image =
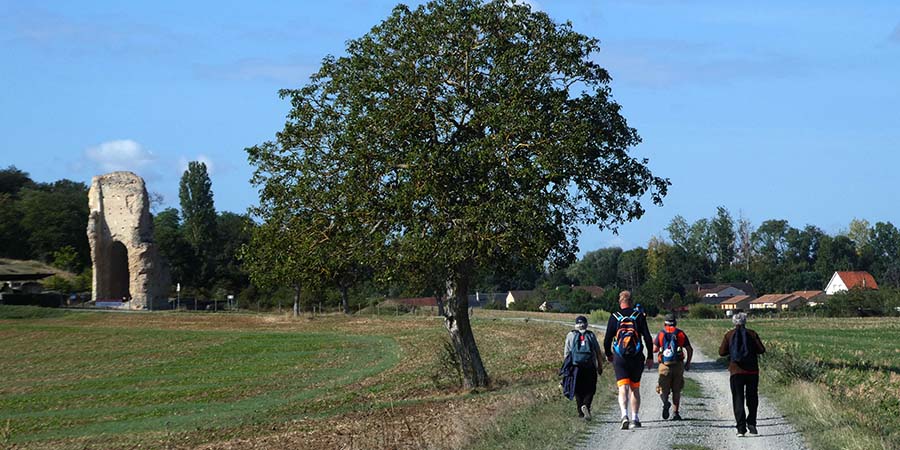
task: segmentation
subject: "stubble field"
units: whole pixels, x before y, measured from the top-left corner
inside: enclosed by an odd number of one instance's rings
[[[73,313],[59,311],[0,307],[0,364],[3,368],[3,381],[0,385],[0,444],[12,448],[468,448],[490,434],[505,436],[508,427],[518,427],[514,413],[529,410],[538,415],[568,407],[559,395],[555,375],[561,356],[561,341],[567,330],[555,324],[501,320],[504,313],[476,314],[473,324],[484,359],[495,385],[487,391],[469,392],[457,388],[453,363],[445,348],[446,334],[439,319],[421,316],[382,317],[378,316],[347,317],[340,315],[295,318],[273,315]],[[584,426],[572,420],[555,425],[560,435],[576,436]],[[546,448],[559,443],[551,431]],[[528,448],[542,448],[540,442],[531,441]]]

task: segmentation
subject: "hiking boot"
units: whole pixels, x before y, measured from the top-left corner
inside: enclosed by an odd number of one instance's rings
[[[591,421],[592,417],[589,409],[587,405],[582,405],[581,407],[581,411],[583,415],[583,418],[587,421]]]
[[[750,434],[754,435],[758,435],[758,433],[757,429],[755,425],[749,425],[748,423],[748,430]]]
[[[669,413],[669,409],[671,405],[670,401],[665,401],[663,404],[662,415],[662,419],[668,419],[670,414]]]
[[[683,420],[679,412],[676,411],[673,416],[672,419],[674,421],[679,421]]]
[[[632,423],[632,428],[641,428],[642,426],[640,420],[635,419]]]
[[[624,430],[628,430],[629,428],[630,423],[627,417],[623,417],[621,421],[621,429]]]

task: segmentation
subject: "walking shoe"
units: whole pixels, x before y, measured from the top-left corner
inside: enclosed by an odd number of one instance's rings
[[[669,409],[671,405],[671,404],[668,400],[663,403],[662,415],[662,419],[664,419],[664,420],[669,418]]]
[[[740,430],[737,430],[737,437],[745,437],[745,432]]]
[[[587,421],[591,421],[592,417],[589,409],[587,405],[582,405],[581,407],[581,411],[585,420]]]
[[[672,418],[673,421],[681,421],[682,419],[679,412],[675,412]]]
[[[632,428],[641,428],[642,426],[640,420],[634,420],[632,423]]]
[[[749,425],[748,423],[748,430],[750,434],[754,435],[758,435],[758,433],[757,429],[755,425]]]
[[[621,429],[624,430],[628,430],[630,425],[629,421],[627,417],[623,417],[621,423]]]

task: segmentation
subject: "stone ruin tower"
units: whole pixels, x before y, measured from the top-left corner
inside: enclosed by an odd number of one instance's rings
[[[132,172],[121,171],[93,177],[89,195],[90,214],[87,231],[93,264],[93,301],[103,301],[126,300],[121,307],[129,309],[159,308],[167,306],[170,281],[168,270],[163,264],[153,237],[153,225],[149,212],[149,200],[143,179]]]

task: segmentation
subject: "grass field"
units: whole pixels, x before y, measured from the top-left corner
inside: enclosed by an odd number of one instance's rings
[[[0,307],[0,361],[4,378],[0,391],[0,443],[5,447],[28,448],[467,448],[483,441],[479,436],[509,437],[511,428],[521,427],[520,411],[563,412],[570,406],[559,394],[556,375],[566,329],[556,324],[502,320],[504,313],[476,314],[473,324],[484,359],[494,381],[494,388],[477,393],[457,390],[455,371],[445,349],[446,333],[440,321],[429,317],[345,317],[341,315],[294,319],[286,316],[161,313],[133,313],[66,312],[23,307]],[[575,439],[584,427],[576,421],[559,421],[544,437],[547,446],[531,438],[520,448],[554,448],[561,438]]]
[[[798,426],[807,440],[815,449],[900,449],[900,333],[900,320],[895,318],[813,319],[751,319],[747,327],[758,331],[769,353],[762,358],[763,383],[761,387]],[[679,325],[710,354],[716,354],[723,335],[730,327],[730,320],[683,320]]]

